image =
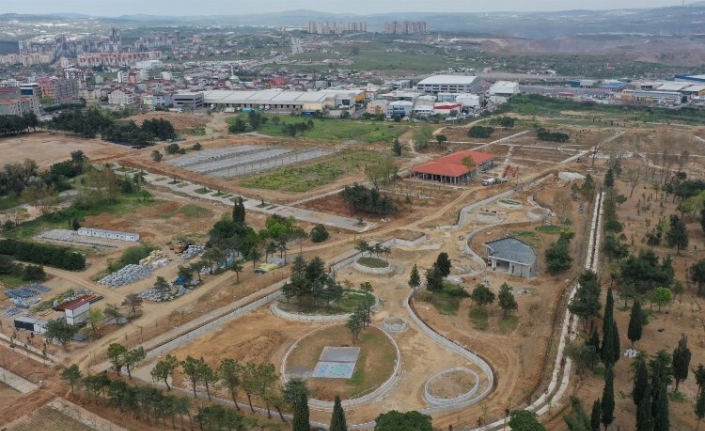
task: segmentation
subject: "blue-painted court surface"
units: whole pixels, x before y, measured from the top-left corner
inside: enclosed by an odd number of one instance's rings
[[[345,379],[350,379],[354,372],[355,367],[360,351],[360,347],[325,347],[322,352],[318,362],[314,371],[311,377],[318,378]]]

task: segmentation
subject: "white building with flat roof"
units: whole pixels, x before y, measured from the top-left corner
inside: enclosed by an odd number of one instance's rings
[[[489,89],[489,94],[492,96],[502,96],[507,97],[515,95],[519,93],[519,84],[515,82],[503,81],[498,81],[492,85]]]
[[[479,89],[481,82],[477,76],[451,75],[435,75],[420,81],[417,85],[417,89],[422,92],[427,94],[450,93],[474,93]]]

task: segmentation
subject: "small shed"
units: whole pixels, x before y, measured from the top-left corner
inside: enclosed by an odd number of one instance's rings
[[[80,236],[85,236],[117,240],[133,242],[138,242],[140,239],[140,235],[136,233],[100,229],[94,228],[82,227],[78,229],[77,234]]]
[[[537,255],[534,248],[522,241],[512,237],[509,237],[486,243],[485,242],[487,263],[491,266],[492,270],[496,271],[498,267],[506,270],[511,275],[524,278],[532,278],[537,276]]]
[[[71,303],[62,304],[62,307],[65,313],[67,323],[74,325],[81,323],[87,320],[88,316],[88,312],[90,308],[90,302],[82,299],[70,302]]]
[[[47,321],[33,318],[28,316],[22,316],[24,317],[19,317],[14,320],[14,324],[15,328],[19,329],[23,329],[41,334],[46,332]]]

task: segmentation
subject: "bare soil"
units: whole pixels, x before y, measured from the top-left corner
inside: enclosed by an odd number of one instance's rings
[[[40,168],[46,168],[52,164],[70,159],[71,152],[80,150],[94,163],[110,158],[127,155],[132,151],[129,147],[113,144],[96,139],[85,139],[69,135],[58,134],[52,135],[39,132],[36,133],[8,138],[0,139],[0,151],[2,155],[2,164],[21,162],[28,158],[36,161]]]

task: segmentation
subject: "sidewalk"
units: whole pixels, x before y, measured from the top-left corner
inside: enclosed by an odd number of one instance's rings
[[[39,388],[38,386],[31,382],[19,376],[4,368],[0,367],[0,381],[6,384],[12,388],[23,394],[29,393]]]

